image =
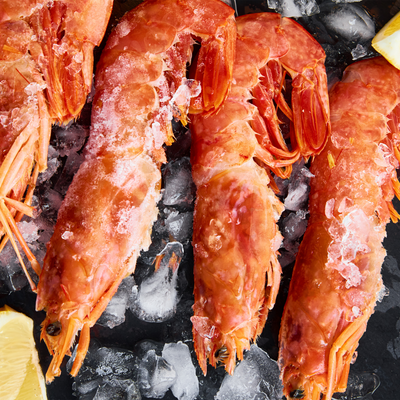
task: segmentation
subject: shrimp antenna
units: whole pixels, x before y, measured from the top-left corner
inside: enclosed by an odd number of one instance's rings
[[[30,284],[32,290],[36,292],[36,286],[29,274],[23,261],[15,240],[14,234],[31,264],[36,274],[39,275],[41,271],[40,266],[27,244],[19,230],[16,223],[20,221],[24,215],[33,216],[33,208],[29,205],[32,199],[34,189],[38,175],[38,167],[37,163],[31,175],[29,187],[26,193],[25,201],[23,202],[13,199],[8,196],[13,185],[14,175],[9,171],[17,171],[27,163],[26,154],[31,147],[34,140],[29,134],[29,129],[25,128],[21,133],[13,144],[2,164],[0,170],[0,222],[3,227],[5,235],[0,244],[0,252],[4,247],[9,239],[10,240]],[[7,205],[17,211],[14,217],[7,206]]]
[[[239,16],[237,8],[237,4],[236,0],[230,0],[230,5],[235,11],[235,17],[238,17]]]

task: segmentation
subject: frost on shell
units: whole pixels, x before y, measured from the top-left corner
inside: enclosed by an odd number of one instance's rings
[[[332,198],[327,201],[325,205],[325,214],[328,219],[334,218],[333,217],[333,212],[335,203],[335,199]]]
[[[29,96],[33,96],[37,95],[37,93],[42,91],[42,90],[46,89],[47,86],[45,82],[41,83],[32,82],[26,86],[24,90],[27,95]]]
[[[362,275],[357,265],[354,263],[358,254],[368,254],[371,250],[368,245],[369,237],[369,233],[371,230],[371,223],[368,218],[362,210],[358,208],[354,208],[341,221],[334,219],[328,229],[328,231],[332,237],[332,241],[328,249],[328,259],[327,266],[336,269],[346,280],[346,288],[359,286],[362,280]],[[341,203],[348,201],[345,198]],[[348,207],[342,206],[341,209]]]

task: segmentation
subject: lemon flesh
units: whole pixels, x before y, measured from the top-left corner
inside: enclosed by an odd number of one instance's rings
[[[18,313],[8,306],[4,306],[0,311],[0,399],[5,400],[47,400],[44,378],[38,360],[38,356],[33,336],[33,321],[22,313]]]
[[[400,11],[379,31],[372,41],[372,45],[376,51],[378,51],[382,55],[393,65],[400,70]]]

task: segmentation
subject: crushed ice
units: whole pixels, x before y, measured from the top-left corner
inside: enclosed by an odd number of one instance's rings
[[[162,351],[162,357],[176,370],[176,381],[171,385],[171,390],[175,397],[180,400],[194,400],[199,393],[199,384],[195,368],[192,362],[190,351],[187,345],[181,342],[176,343],[170,343],[165,345]]]
[[[262,350],[258,346],[253,344],[249,351],[245,352],[243,360],[236,367],[233,375],[226,375],[224,379],[215,399],[220,400],[281,400],[283,395],[283,388],[279,378],[279,368],[276,362],[269,357],[267,353]]]
[[[139,362],[138,371],[138,383],[141,393],[148,398],[157,398],[155,399],[163,398],[165,394],[177,380],[177,374],[174,368],[162,357],[156,354],[155,349],[150,349]]]
[[[290,178],[285,180],[275,177],[276,183],[280,191],[279,195],[283,201],[286,209],[279,220],[279,225],[283,238],[282,247],[279,251],[279,262],[283,268],[294,261],[299,247],[301,238],[305,232],[308,222],[308,206],[309,184],[313,175],[305,165],[304,160],[296,162],[293,166],[293,170]]]
[[[135,285],[132,289],[132,300],[130,307],[135,316],[144,321],[153,322],[160,322],[169,319],[175,312],[177,304],[179,300],[177,288],[178,270],[179,264],[183,256],[184,250],[182,244],[178,242],[172,242],[167,244],[165,248],[158,256],[161,260],[158,269],[150,276],[143,280],[139,286]]]
[[[372,19],[366,11],[359,5],[345,3],[333,5],[328,2],[324,2],[324,6],[320,8],[323,13],[321,17],[323,22],[327,28],[336,34],[349,41],[354,41],[361,40],[366,42],[375,36],[375,25]]]
[[[99,319],[98,318],[97,324],[108,327],[111,329],[121,324],[125,321],[125,314],[126,310],[129,306],[131,300],[132,294],[132,289],[134,285],[134,278],[130,275],[122,281],[116,293],[112,298],[107,307]]]
[[[331,400],[372,400],[372,395],[380,385],[380,381],[379,376],[372,372],[354,372],[350,370],[346,391],[343,393],[335,393]]]
[[[141,400],[141,396],[134,378],[136,372],[137,358],[132,351],[122,349],[102,347],[96,340],[91,340],[88,352],[83,364],[78,374],[75,378],[72,386],[75,396],[81,400],[101,400],[118,399]],[[67,364],[67,370],[70,371],[76,354],[76,347],[73,355]]]
[[[268,6],[269,8],[274,9],[284,17],[304,17],[313,15],[319,13],[319,8],[316,0],[267,0]]]

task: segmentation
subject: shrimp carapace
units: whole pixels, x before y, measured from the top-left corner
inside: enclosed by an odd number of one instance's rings
[[[192,318],[195,349],[204,375],[207,370],[207,358],[213,366],[222,361],[228,373],[233,373],[237,358],[242,359],[243,353],[262,331],[269,311],[274,305],[280,282],[281,269],[276,257],[281,240],[277,222],[284,207],[270,188],[270,170],[282,177],[290,176],[292,163],[302,156],[306,158],[319,152],[325,144],[330,131],[327,82],[324,66],[325,53],[319,44],[297,23],[272,12],[240,16],[236,21],[238,30],[232,89],[218,113],[213,115],[198,114],[191,116],[192,139],[191,158],[193,179],[197,187],[193,233],[194,261],[194,314]],[[292,152],[288,149],[280,129],[277,106],[292,119]],[[293,79],[292,108],[286,103],[282,92],[283,71],[287,71]],[[308,48],[307,56],[298,56],[304,48]]]
[[[188,109],[212,115],[221,107],[231,85],[236,33],[234,10],[218,0],[147,0],[124,16],[109,37],[96,70],[96,93],[93,101],[91,133],[86,148],[86,157],[71,185],[59,212],[54,234],[50,241],[38,287],[37,309],[45,309],[48,315],[43,323],[42,336],[54,357],[46,375],[47,382],[60,374],[60,364],[72,345],[77,331],[82,330],[71,374],[76,375],[86,354],[89,343],[89,331],[104,310],[123,278],[134,272],[140,250],[149,248],[152,225],[157,217],[157,202],[160,197],[161,176],[160,167],[166,160],[163,145],[173,143],[171,120],[176,117],[186,124]],[[186,66],[191,59],[194,41],[201,41],[195,80],[186,79]],[[57,326],[57,336],[53,335],[53,326]]]
[[[358,344],[382,290],[381,268],[386,252],[381,244],[386,235],[385,227],[391,218],[395,220],[399,217],[391,203],[395,193],[399,194],[396,170],[399,160],[400,72],[383,58],[373,58],[352,64],[345,70],[342,81],[336,84],[330,91],[332,134],[325,148],[312,162],[311,171],[316,177],[312,179],[309,204],[310,216],[308,226],[297,257],[281,324],[279,361],[285,394],[288,398],[319,399],[322,393],[324,399],[330,399],[334,392],[345,391],[350,367]]]

